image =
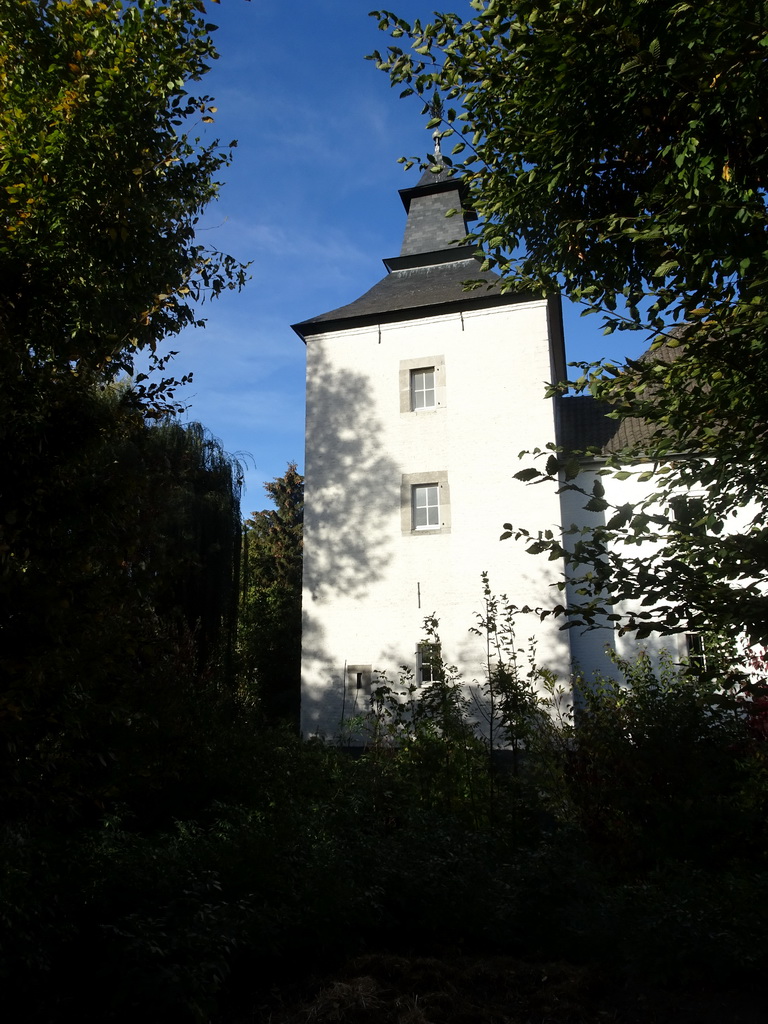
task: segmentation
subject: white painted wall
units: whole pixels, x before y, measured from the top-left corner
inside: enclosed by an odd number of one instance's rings
[[[342,716],[355,714],[356,689],[344,685],[346,665],[370,665],[396,679],[399,665],[413,665],[425,615],[438,616],[445,659],[459,667],[467,682],[484,677],[484,642],[468,632],[482,606],[481,571],[489,570],[493,589],[518,605],[549,606],[552,602],[551,584],[561,577],[562,564],[528,556],[519,544],[498,541],[504,522],[559,529],[561,509],[554,488],[527,487],[514,479],[520,450],[543,446],[555,437],[553,403],[543,398],[545,383],[553,378],[545,301],[528,301],[494,308],[307,336],[307,431],[304,554],[302,727],[304,735],[337,736]],[[451,532],[404,535],[401,529],[401,475],[440,471],[448,473],[451,509]],[[445,387],[441,406],[433,411],[401,412],[399,377],[401,360],[444,358]],[[527,617],[519,638],[538,637],[539,662],[567,677],[570,660],[569,636],[550,620],[543,622]]]
[[[607,652],[610,648],[622,659],[633,659],[641,649],[656,659],[664,649],[676,663],[687,656],[687,647],[684,634],[664,638],[654,634],[639,643],[632,634],[619,635],[608,623],[604,628],[586,630],[575,628],[570,630],[573,666],[588,682],[598,677],[617,678],[617,671]],[[562,521],[565,528],[575,523],[585,527],[603,525],[612,512],[602,513],[587,511],[584,507],[592,490],[599,465],[586,466],[574,483],[586,494],[571,490],[561,493]],[[650,480],[642,481],[637,478],[651,468],[647,463],[627,468],[633,475],[620,481],[608,473],[599,477],[605,491],[605,498],[613,507],[625,504],[640,505],[657,487],[658,481]],[[612,606],[612,611],[623,615],[639,608],[643,594],[638,594],[636,600],[629,602],[618,602]],[[654,546],[650,541],[632,549],[632,557],[645,557],[650,560],[654,552]],[[575,604],[578,600],[570,585],[567,590],[569,606]]]

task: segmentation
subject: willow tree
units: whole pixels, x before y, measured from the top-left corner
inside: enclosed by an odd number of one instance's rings
[[[502,287],[542,294],[561,292],[602,319],[605,331],[641,330],[651,345],[676,347],[678,358],[582,366],[572,386],[608,401],[616,418],[641,417],[654,427],[639,467],[627,463],[630,452],[619,453],[614,472],[652,474],[649,500],[613,508],[600,489],[588,496],[590,508],[606,512],[607,527],[579,540],[578,553],[564,552],[587,594],[585,610],[571,609],[576,621],[591,622],[605,588],[616,598],[636,597],[640,586],[651,606],[620,624],[633,630],[746,627],[753,639],[768,642],[768,528],[765,524],[768,501],[768,292],[768,122],[764,115],[768,86],[768,4],[744,0],[705,4],[668,0],[474,0],[470,19],[438,13],[431,22],[410,24],[388,12],[376,12],[380,27],[396,38],[387,51],[372,56],[403,93],[421,96],[429,123],[442,135],[446,159],[463,177],[481,221],[473,239],[504,279]],[[554,479],[577,463],[550,451],[538,479]],[[544,535],[527,538],[531,550],[563,554],[559,539]],[[658,544],[652,561],[637,548],[645,539]],[[611,543],[624,549],[614,561],[603,558]],[[680,496],[693,492],[698,498],[680,513]]]

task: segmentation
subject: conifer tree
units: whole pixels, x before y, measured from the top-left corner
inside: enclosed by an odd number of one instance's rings
[[[276,507],[252,513],[244,523],[243,543],[242,595],[240,618],[240,648],[243,671],[247,680],[255,687],[266,719],[271,722],[288,721],[294,725],[298,723],[300,691],[302,547],[303,523],[303,476],[298,473],[296,463],[290,463],[284,476],[265,484],[265,490]]]

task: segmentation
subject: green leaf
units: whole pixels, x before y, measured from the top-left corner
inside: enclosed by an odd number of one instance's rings
[[[598,512],[606,510],[609,506],[608,502],[601,498],[593,497],[585,504],[584,508],[589,511]]]
[[[655,269],[652,274],[653,277],[664,277],[674,270],[678,269],[680,265],[678,261],[673,259],[664,262]]]

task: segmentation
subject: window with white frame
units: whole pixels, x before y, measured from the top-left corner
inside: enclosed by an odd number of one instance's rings
[[[439,485],[436,483],[420,484],[412,486],[413,529],[417,530],[426,529],[438,529],[440,525],[440,512]]]
[[[401,478],[401,526],[403,535],[434,534],[445,534],[451,532],[451,514],[450,495],[447,470],[432,470],[403,474]]]
[[[436,404],[435,371],[435,366],[411,370],[410,377],[411,410],[415,411],[435,408]]]
[[[401,360],[399,364],[399,401],[401,414],[410,416],[415,412],[437,412],[446,408],[446,372],[444,355],[439,354],[424,354],[408,359]]]
[[[442,679],[442,670],[441,649],[438,643],[422,642],[417,645],[417,679],[420,684],[427,684]]]

